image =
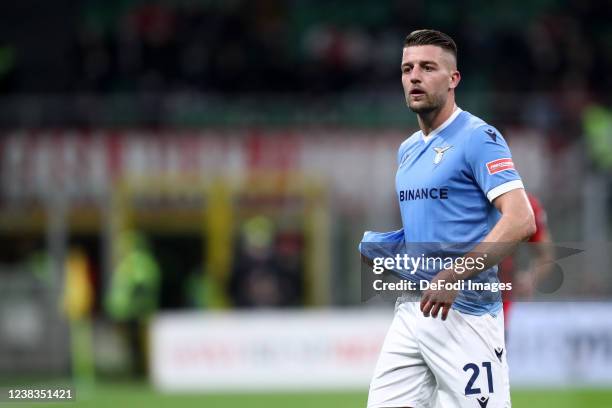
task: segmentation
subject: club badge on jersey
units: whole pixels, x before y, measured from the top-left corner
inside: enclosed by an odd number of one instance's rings
[[[439,164],[441,161],[445,152],[451,148],[452,146],[448,145],[450,146],[440,147],[433,147],[434,151],[436,152],[436,156],[434,158],[433,163],[435,164]]]

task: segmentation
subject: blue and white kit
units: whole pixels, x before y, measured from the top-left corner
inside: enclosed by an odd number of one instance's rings
[[[426,136],[419,130],[402,143],[398,152],[398,168],[395,182],[403,229],[384,233],[366,231],[360,246],[361,253],[369,258],[393,256],[380,248],[400,248],[407,253],[414,252],[420,243],[428,243],[426,247],[481,242],[494,227],[501,215],[493,204],[494,199],[507,192],[524,186],[514,166],[509,148],[500,133],[481,119],[456,107],[454,112],[443,124]],[[398,299],[394,320],[385,340],[370,387],[368,408],[394,407],[510,407],[507,364],[505,353],[503,317],[500,298],[482,297],[480,293],[462,291],[454,302],[446,321],[423,316],[419,309],[418,294],[410,294]],[[440,269],[420,268],[415,274],[402,276],[413,281],[430,280]],[[471,279],[476,282],[499,282],[494,266]]]

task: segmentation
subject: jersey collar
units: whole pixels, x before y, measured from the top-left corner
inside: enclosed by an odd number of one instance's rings
[[[438,127],[432,131],[426,136],[424,135],[422,131],[420,131],[421,137],[422,140],[426,142],[430,140],[451,124],[462,111],[462,109],[457,106],[453,112],[447,120]]]

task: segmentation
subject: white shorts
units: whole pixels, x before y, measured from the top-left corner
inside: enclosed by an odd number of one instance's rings
[[[511,406],[504,334],[503,312],[494,317],[490,314],[476,316],[450,310],[446,321],[442,321],[439,313],[438,318],[424,317],[420,309],[420,303],[414,299],[406,301],[400,297],[396,306],[395,316],[384,342],[369,389],[368,408],[396,407],[491,408],[505,408]]]

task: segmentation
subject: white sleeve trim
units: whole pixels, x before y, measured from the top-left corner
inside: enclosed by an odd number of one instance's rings
[[[500,185],[492,189],[487,193],[487,197],[491,203],[496,198],[505,193],[515,189],[524,188],[524,186],[521,180],[513,180]]]

